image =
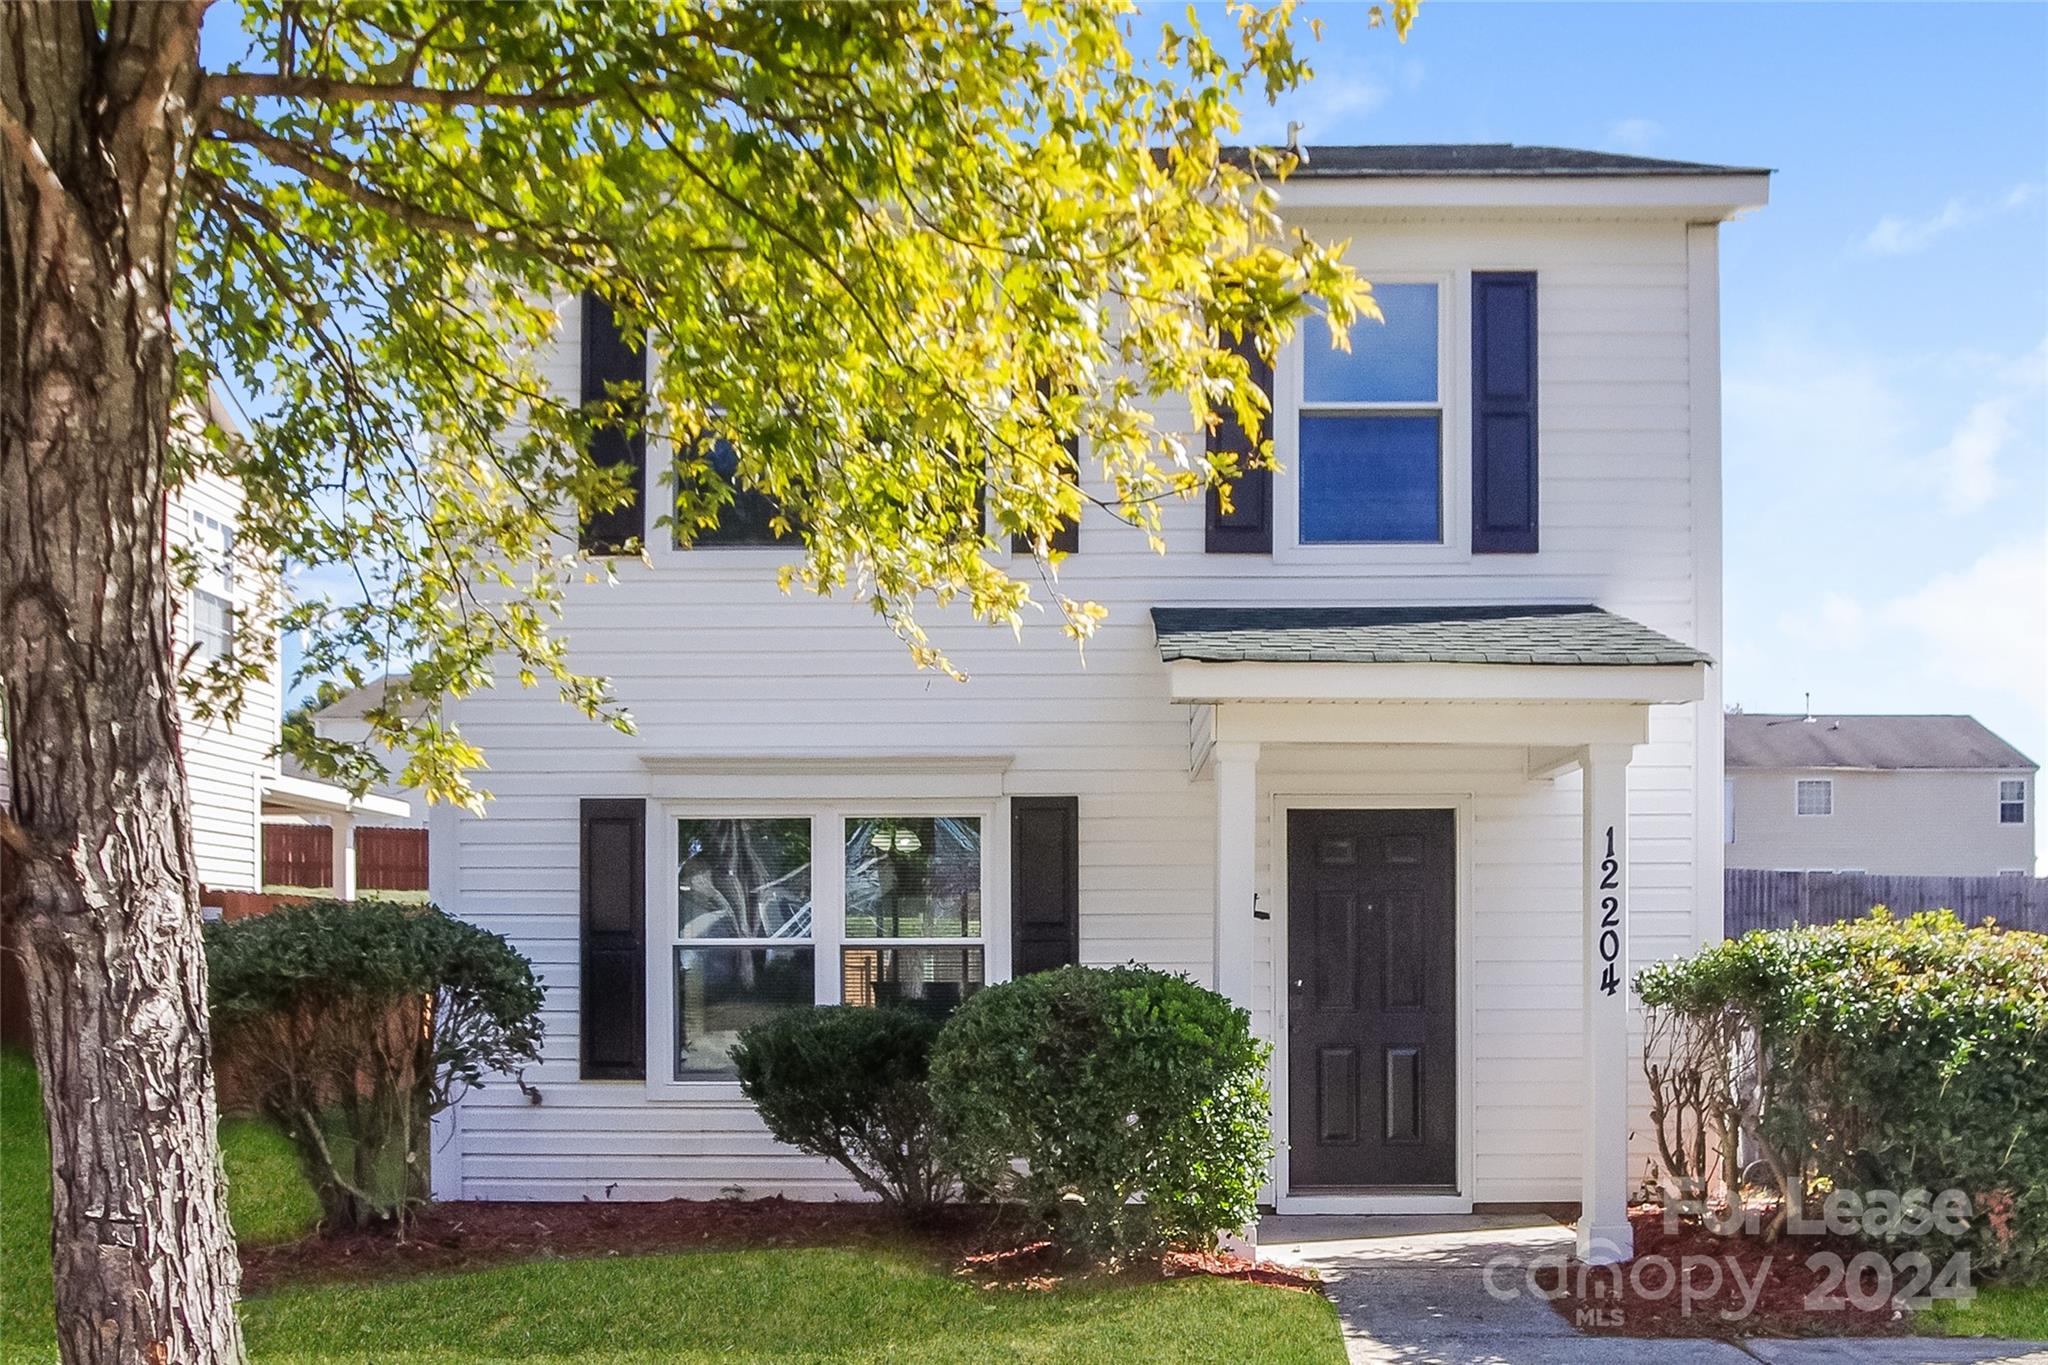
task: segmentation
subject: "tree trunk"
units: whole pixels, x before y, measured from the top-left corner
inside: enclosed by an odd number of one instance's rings
[[[112,3],[109,7],[17,0],[0,10],[0,610],[0,669],[6,688],[13,812],[0,826],[15,866],[15,941],[24,963],[53,1158],[53,1242],[59,1344],[66,1362],[216,1362],[242,1356],[235,1301],[239,1270],[223,1204],[197,896],[180,756],[167,537],[167,452],[177,361],[171,314],[179,216],[192,130],[201,4]]]

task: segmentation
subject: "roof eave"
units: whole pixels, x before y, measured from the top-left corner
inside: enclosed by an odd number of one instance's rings
[[[1595,215],[1682,219],[1686,221],[1725,221],[1769,203],[1769,174],[1759,171],[1669,175],[1614,175],[1561,173],[1460,175],[1298,174],[1275,186],[1281,210],[1350,209],[1517,214],[1580,212]]]
[[[1704,697],[1707,664],[1620,664],[1376,663],[1232,661],[1214,662],[1183,659],[1168,661],[1170,698],[1177,703],[1270,702],[1477,702],[1499,703],[1603,702],[1645,705],[1696,702]]]

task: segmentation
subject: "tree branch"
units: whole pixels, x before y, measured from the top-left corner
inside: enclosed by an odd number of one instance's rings
[[[245,97],[266,97],[346,103],[395,104],[444,109],[469,108],[509,108],[539,110],[575,109],[598,102],[604,95],[591,90],[562,92],[494,90],[479,87],[444,89],[405,83],[360,82],[322,77],[261,72],[229,72],[208,74],[202,82],[202,105],[217,106],[222,100]]]
[[[219,139],[250,145],[274,163],[286,167],[364,207],[371,208],[419,230],[460,236],[495,245],[509,245],[517,239],[511,230],[491,228],[469,219],[440,213],[365,185],[352,172],[324,162],[305,145],[280,137],[230,111],[216,109],[213,116]]]
[[[84,224],[78,205],[56,171],[38,140],[5,103],[0,103],[0,137],[21,164],[27,180],[35,191],[44,229],[53,242],[62,238],[66,229],[83,230]]]

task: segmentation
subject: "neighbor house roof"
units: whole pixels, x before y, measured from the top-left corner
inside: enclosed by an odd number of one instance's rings
[[[1533,665],[1689,665],[1711,661],[1704,653],[1626,618],[1589,605],[1520,605],[1512,606],[1385,607],[1157,607],[1152,612],[1162,658],[1167,661],[1224,662],[1429,663]]]
[[[1876,770],[1919,769],[2033,769],[2035,763],[1972,717],[1965,715],[1817,715],[1728,713],[1724,719],[1724,749],[1728,769],[1853,769]]]
[[[320,719],[362,719],[373,708],[382,702],[387,691],[396,688],[402,693],[410,685],[410,672],[388,674],[347,692],[315,713]],[[408,715],[417,714],[422,707],[417,699],[406,697],[400,703],[401,712]]]
[[[1384,144],[1380,145],[1311,145],[1299,149],[1303,156],[1289,178],[1391,177],[1511,177],[1534,176],[1575,177],[1745,176],[1768,175],[1769,169],[1651,158],[1580,149],[1506,144]],[[1225,156],[1242,163],[1248,155],[1246,148],[1229,148]]]

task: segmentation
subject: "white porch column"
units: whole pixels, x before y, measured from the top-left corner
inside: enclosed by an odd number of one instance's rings
[[[1216,743],[1210,757],[1216,797],[1214,958],[1213,988],[1242,1008],[1251,1009],[1253,980],[1256,816],[1255,783],[1259,744],[1242,742]]]
[[[353,815],[339,812],[330,818],[333,893],[336,899],[351,900],[357,896],[357,866],[353,835]]]
[[[1629,994],[1627,938],[1628,898],[1628,819],[1626,780],[1632,745],[1599,743],[1585,747],[1582,764],[1585,911],[1583,965],[1583,1010],[1586,1130],[1582,1184],[1582,1210],[1577,1229],[1577,1255],[1588,1264],[1612,1264],[1633,1258],[1633,1235],[1627,1219],[1628,1165],[1628,1042]]]

